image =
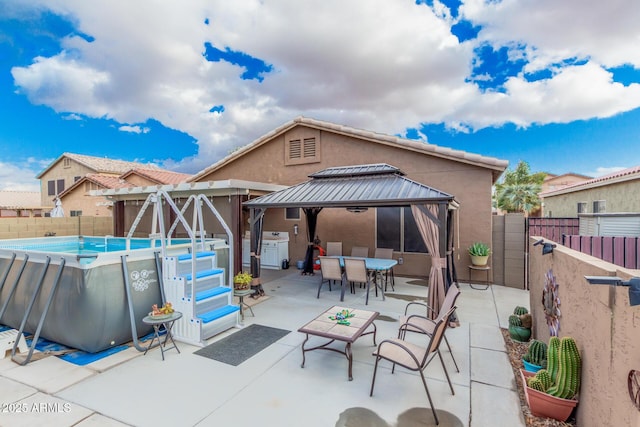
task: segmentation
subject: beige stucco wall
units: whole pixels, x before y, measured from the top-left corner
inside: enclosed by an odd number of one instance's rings
[[[477,166],[435,157],[418,152],[329,132],[320,131],[321,161],[308,164],[285,166],[285,135],[280,135],[198,181],[221,180],[233,178],[286,185],[292,185],[308,180],[308,175],[328,167],[374,163],[388,163],[401,169],[409,178],[453,195],[460,204],[458,225],[459,247],[456,258],[458,270],[467,266],[470,261],[466,248],[475,241],[491,242],[491,199],[492,171]],[[342,209],[326,209],[319,214],[317,233],[323,244],[328,241],[342,241],[346,252],[353,246],[369,246],[372,255],[375,245],[375,210],[371,209],[367,213],[354,214]],[[293,231],[293,224],[299,223],[300,233],[296,241],[291,241],[290,256],[292,261],[303,258],[306,245],[306,225],[304,221],[285,221],[282,210],[268,210],[265,220],[264,230]],[[396,274],[405,274],[427,276],[430,262],[427,256],[418,254],[394,253],[395,258],[402,257],[405,263],[396,267]]]
[[[0,218],[0,239],[30,238],[39,237],[44,237],[46,233],[54,232],[58,236],[74,235],[101,236],[113,234],[113,222],[111,218],[81,217],[74,217],[52,218],[42,217],[40,218]]]
[[[629,305],[628,288],[591,285],[584,279],[585,275],[603,276],[612,274],[627,280],[632,276],[640,276],[640,270],[624,270],[598,259],[558,245],[550,255],[542,255],[540,248],[530,246],[539,238],[534,236],[529,240],[530,280],[529,278],[531,311],[534,321],[533,336],[548,343],[549,333],[541,303],[546,273],[551,270],[559,286],[559,295],[561,304],[560,337],[571,336],[576,340],[582,359],[581,387],[577,409],[577,425],[582,427],[623,426],[640,426],[640,413],[631,402],[627,387],[627,377],[630,370],[640,370],[640,307]]]
[[[82,211],[82,216],[112,217],[112,207],[105,204],[109,201],[104,196],[90,196],[88,191],[95,190],[103,190],[105,188],[89,181],[86,181],[65,195],[61,199],[62,206],[66,215],[70,215],[71,210],[78,211]]]
[[[543,215],[555,217],[577,217],[577,204],[580,202],[587,202],[587,213],[593,213],[593,201],[605,200],[606,204],[606,212],[612,213],[617,212],[640,212],[640,198],[629,196],[640,193],[640,180],[617,183],[604,186],[570,193],[544,197]]]
[[[93,173],[93,170],[78,163],[72,160],[71,159],[69,167],[64,167],[64,159],[61,159],[40,177],[41,190],[42,206],[49,206],[53,207],[54,203],[53,202],[54,196],[48,196],[48,181],[63,179],[65,180],[65,189],[67,189],[75,183],[75,177],[78,176],[82,177],[89,173]]]

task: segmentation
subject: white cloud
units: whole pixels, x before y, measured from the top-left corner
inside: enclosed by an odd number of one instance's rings
[[[14,163],[0,162],[0,190],[27,191],[40,191],[40,182],[34,178],[43,168],[41,162],[36,162],[31,159],[22,163]]]
[[[138,125],[123,125],[118,128],[118,130],[125,132],[127,132],[139,134],[143,133],[147,133],[151,130],[147,127],[142,127]]]
[[[617,85],[603,68],[629,63],[640,68],[640,51],[636,47],[640,32],[640,11],[635,0],[615,0],[584,5],[581,0],[527,2],[516,0],[496,2],[466,0],[460,15],[483,27],[478,40],[461,43],[449,32],[453,20],[441,2],[435,1],[437,11],[413,2],[391,2],[387,0],[330,0],[307,2],[245,0],[233,2],[197,0],[186,2],[51,0],[23,0],[74,17],[81,32],[95,38],[90,44],[78,36],[63,40],[64,52],[49,58],[36,58],[32,65],[12,69],[17,87],[34,103],[47,105],[59,112],[116,120],[124,131],[144,131],[137,124],[153,118],[168,127],[185,132],[198,140],[199,155],[171,164],[184,169],[201,168],[298,115],[303,115],[393,134],[427,123],[446,123],[450,129],[471,130],[513,122],[520,126],[611,116],[640,106],[640,85]],[[473,48],[480,42],[501,46],[515,44],[528,46],[523,55],[529,62],[527,71],[543,69],[569,58],[583,58],[587,64],[554,68],[552,78],[531,82],[518,75],[507,81],[505,93],[483,92],[468,81],[473,61]],[[227,62],[208,62],[202,55],[206,41],[221,49],[229,48],[264,60],[274,68],[261,82],[239,78],[245,69]],[[223,104],[224,114],[210,113],[211,107]]]
[[[617,167],[613,166],[615,167],[599,167],[593,172],[588,173],[585,175],[595,177],[593,178],[599,177],[618,172],[622,170],[627,169],[626,167]]]

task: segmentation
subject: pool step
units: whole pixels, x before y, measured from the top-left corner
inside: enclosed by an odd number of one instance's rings
[[[186,275],[192,273],[192,266],[194,258],[192,252],[178,255],[164,257],[163,264],[163,278],[166,279]],[[195,266],[197,272],[205,270],[217,269],[217,260],[215,251],[202,251],[195,254]]]
[[[174,304],[175,309],[183,313],[183,317],[175,322],[173,330],[174,338],[195,345],[204,346],[207,339],[230,328],[237,326],[239,319],[239,306],[233,304],[233,289],[225,284],[225,269],[217,267],[216,254],[212,251],[204,251],[193,254],[189,253],[171,256],[165,256],[163,260],[163,271],[165,295],[166,300]],[[195,276],[193,269],[195,262]]]

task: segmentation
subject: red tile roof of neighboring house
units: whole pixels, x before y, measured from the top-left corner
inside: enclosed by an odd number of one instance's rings
[[[42,207],[40,192],[24,191],[18,191],[4,190],[0,192],[0,209],[38,209]]]
[[[83,177],[77,181],[70,187],[64,190],[59,196],[61,198],[73,191],[73,190],[87,181],[92,182],[97,185],[104,187],[106,189],[131,188],[135,186],[123,180],[119,177],[113,175],[103,174],[88,174]]]
[[[137,174],[158,184],[178,184],[186,181],[192,175],[161,169],[135,168],[125,173],[119,177],[126,180],[126,179],[133,174]]]
[[[540,193],[541,197],[558,194],[567,193],[614,183],[624,181],[636,179],[640,179],[640,165],[634,167],[625,169],[595,178],[585,181],[568,185],[558,189],[550,190]]]

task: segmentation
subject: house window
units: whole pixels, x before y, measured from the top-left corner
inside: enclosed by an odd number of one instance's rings
[[[593,201],[593,213],[602,213],[606,212],[606,201],[603,200]]]
[[[80,210],[72,210],[71,209],[70,214],[71,217],[82,216],[82,211]]]
[[[55,182],[54,180],[50,180],[47,182],[48,190],[48,196],[52,196],[56,195],[56,187]]]
[[[74,178],[74,182],[76,182],[81,179],[81,176],[75,176]]]
[[[71,166],[71,159],[67,158],[64,158],[63,161],[63,167],[66,168],[70,168]]]
[[[65,189],[65,183],[64,179],[58,179],[56,183],[56,189],[57,193],[55,194],[59,194],[62,193]]]
[[[288,220],[300,220],[301,218],[300,212],[300,208],[295,207],[293,208],[285,208],[285,219]]]
[[[578,202],[577,205],[577,213],[579,214],[583,213],[587,213],[587,202]]]
[[[285,134],[285,165],[293,165],[313,163],[320,161],[320,131],[306,128],[297,128],[290,131]]]
[[[427,248],[418,230],[410,207],[387,207],[376,209],[376,247],[385,248],[391,248],[395,251],[404,252],[427,253]]]

